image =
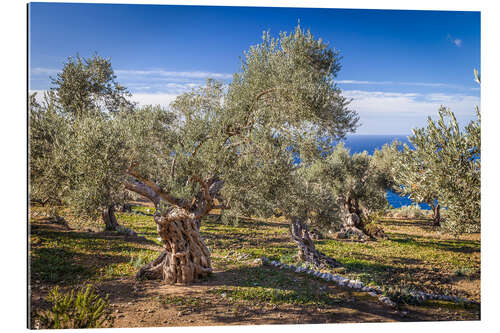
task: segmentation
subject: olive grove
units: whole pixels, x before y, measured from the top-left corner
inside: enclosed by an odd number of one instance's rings
[[[341,66],[339,54],[298,26],[292,33],[281,33],[277,39],[264,32],[261,44],[252,47],[245,53],[240,70],[227,86],[209,79],[206,85],[178,97],[167,110],[158,107],[124,108],[116,112],[109,111],[83,117],[69,118],[64,112],[55,112],[49,123],[54,126],[53,121],[71,124],[54,132],[61,135],[52,146],[54,158],[50,157],[50,162],[63,176],[58,184],[61,199],[89,215],[123,201],[127,189],[149,198],[156,206],[154,217],[164,248],[158,258],[141,269],[136,276],[142,278],[158,278],[170,283],[189,283],[211,272],[210,253],[200,237],[201,220],[214,208],[222,208],[226,216],[261,216],[284,215],[291,223],[291,234],[299,247],[302,258],[318,265],[339,266],[338,262],[315,249],[307,230],[307,220],[316,207],[329,207],[334,212],[337,206],[326,202],[332,195],[327,191],[310,186],[302,175],[305,169],[332,152],[334,141],[355,130],[358,120],[357,114],[348,108],[348,101],[333,82]],[[85,108],[71,105],[71,109],[81,114]],[[49,115],[50,105],[43,108],[42,115]],[[300,166],[293,161],[298,155],[301,160]],[[39,175],[32,169],[33,179]],[[60,99],[52,104],[62,104]]]

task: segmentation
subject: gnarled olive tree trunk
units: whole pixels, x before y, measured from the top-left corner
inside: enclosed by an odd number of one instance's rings
[[[186,200],[176,199],[167,194],[150,182],[134,180],[127,184],[127,188],[147,197],[155,204],[156,210],[154,217],[163,245],[163,249],[159,256],[152,262],[142,267],[135,276],[140,279],[159,279],[169,284],[188,284],[207,276],[212,270],[209,250],[205,245],[200,235],[201,220],[213,207],[213,200],[223,183],[214,179],[206,181],[194,179],[202,184],[202,188],[196,197],[190,202]]]
[[[441,220],[440,209],[440,205],[438,204],[432,204],[430,205],[433,213],[432,217],[433,225],[436,226],[440,226]]]
[[[361,240],[366,240],[370,237],[364,232],[364,226],[361,218],[362,214],[361,210],[357,201],[349,197],[346,199],[340,197],[338,201],[340,205],[341,209],[341,214],[342,224],[341,229],[339,233],[339,238],[347,238],[348,234],[352,234],[357,235]]]
[[[102,210],[102,218],[105,224],[105,230],[111,231],[115,231],[118,226],[118,222],[115,215],[114,206],[112,205]]]
[[[347,238],[349,234],[353,234],[359,237],[359,239],[364,240],[380,238],[387,238],[382,228],[373,224],[367,226],[362,219],[363,215],[358,200],[350,197],[346,199],[340,197],[338,201],[340,205],[341,209],[342,226],[338,236],[340,238]]]
[[[205,246],[200,235],[199,228],[201,220],[197,218],[190,218],[189,213],[177,208],[171,210],[162,216],[159,212],[155,214],[155,221],[157,224],[159,234],[162,240],[164,249],[157,259],[140,269],[136,276],[137,278],[154,279],[160,279],[170,284],[178,283],[187,284],[206,277],[208,273],[212,272],[209,249]]]
[[[307,224],[303,221],[295,217],[291,217],[290,231],[291,237],[298,247],[299,250],[298,255],[300,260],[311,263],[317,267],[330,268],[334,268],[339,267],[342,265],[334,259],[327,256],[321,252],[316,249],[313,242],[310,237],[308,230]]]

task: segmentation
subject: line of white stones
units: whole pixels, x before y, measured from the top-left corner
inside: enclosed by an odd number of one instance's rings
[[[264,257],[260,259],[256,259],[255,263],[260,263],[264,265],[269,265],[281,269],[291,270],[297,273],[304,273],[329,282],[333,282],[342,287],[345,287],[364,292],[367,292],[370,296],[375,297],[381,302],[392,307],[397,307],[396,303],[386,296],[382,295],[383,291],[379,286],[367,286],[358,280],[351,280],[342,276],[324,272],[316,271],[303,266],[297,266],[285,264],[278,261],[272,261],[268,258]],[[442,300],[454,302],[471,303],[477,303],[477,302],[464,298],[460,298],[455,296],[447,295],[432,294],[419,291],[412,291],[409,295],[419,301],[432,300]]]

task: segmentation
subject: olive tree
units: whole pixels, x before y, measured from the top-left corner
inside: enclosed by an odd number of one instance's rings
[[[46,95],[42,102],[37,101],[36,93],[29,95],[28,107],[29,109],[29,122],[30,126],[28,143],[29,145],[29,164],[30,200],[41,203],[43,205],[57,205],[61,203],[64,195],[64,188],[60,185],[65,179],[65,174],[61,164],[55,147],[64,143],[64,138],[66,137],[69,130],[67,119],[61,115],[58,108],[53,99]]]
[[[429,118],[427,127],[414,130],[409,139],[414,147],[413,151],[405,146],[405,154],[413,157],[413,163],[421,163],[426,172],[419,172],[420,184],[432,183],[429,187],[436,189],[440,204],[447,208],[447,218],[443,226],[456,233],[478,231],[480,226],[480,118],[479,109],[477,109],[477,120],[470,122],[462,131],[453,113],[449,109],[442,107],[439,111],[439,118],[436,122]]]
[[[412,148],[405,144],[400,152],[393,147],[392,152],[393,161],[392,174],[396,190],[403,195],[409,195],[414,201],[427,203],[432,206],[434,224],[442,226],[455,233],[479,231],[480,227],[480,167],[481,163],[480,154],[481,144],[480,133],[481,129],[479,108],[476,107],[477,120],[473,120],[464,128],[460,128],[453,111],[443,106],[439,110],[437,122],[429,117],[426,127],[413,130],[413,135],[409,137]],[[440,216],[440,205],[447,208],[447,219],[443,222]],[[475,71],[476,81],[480,83],[479,74]]]
[[[69,57],[63,66],[62,71],[57,74],[55,78],[50,78],[53,85],[51,89],[55,94],[56,101],[61,106],[63,111],[69,114],[73,117],[79,117],[91,113],[101,113],[105,111],[114,113],[124,109],[131,109],[135,105],[129,99],[131,95],[126,88],[120,85],[116,80],[116,76],[109,60],[101,57],[96,54],[89,58],[85,58],[78,55],[75,57]]]
[[[366,151],[361,153],[353,154],[340,142],[335,147],[333,152],[323,159],[318,159],[309,172],[316,181],[318,185],[328,192],[331,199],[325,202],[328,206],[322,211],[329,211],[331,215],[325,222],[328,227],[340,228],[339,238],[343,238],[351,234],[355,235],[364,240],[377,237],[385,237],[383,230],[371,223],[371,215],[384,208],[387,203],[385,195],[389,184],[389,179],[378,159],[369,155]],[[337,208],[333,209],[336,204]]]
[[[113,137],[108,139],[105,135],[111,135],[110,130],[103,127],[111,125],[111,120],[120,112],[132,112],[135,105],[127,99],[131,96],[126,89],[117,82],[109,59],[105,59],[95,55],[87,60],[77,55],[76,58],[68,58],[61,72],[51,81],[54,85],[49,92],[45,92],[43,103],[37,102],[36,95],[30,96],[29,106],[30,122],[30,193],[32,198],[45,203],[68,203],[80,212],[90,213],[90,209],[85,209],[85,200],[74,199],[81,187],[77,186],[81,178],[85,176],[91,177],[97,169],[90,167],[85,174],[80,172],[81,158],[76,153],[75,147],[69,146],[78,138],[85,136],[89,137],[101,133],[101,143],[113,144]],[[125,192],[111,193],[107,178],[93,177],[93,181],[103,180],[103,189],[99,192],[102,200],[99,210],[107,230],[115,230],[118,225],[114,212],[115,205],[122,201],[118,198],[123,196]],[[117,155],[112,153],[103,154],[109,147],[96,149],[100,154],[87,161],[89,166],[101,159],[109,159],[100,163],[113,163]],[[106,195],[106,201],[102,198]]]
[[[244,216],[256,215],[264,217],[282,213],[291,223],[291,232],[305,257],[318,265],[339,266],[335,260],[325,256],[314,248],[307,231],[308,201],[322,196],[311,190],[306,196],[307,187],[300,176],[300,168],[305,167],[332,150],[332,142],[355,130],[358,119],[357,114],[348,108],[349,101],[343,97],[334,80],[340,68],[340,56],[323,42],[298,27],[291,33],[282,33],[275,39],[265,32],[261,43],[250,48],[243,57],[241,69],[227,86],[209,79],[206,85],[179,96],[166,111],[149,107],[130,112],[121,112],[107,119],[92,117],[78,122],[78,134],[68,138],[65,164],[77,178],[68,183],[77,202],[90,211],[120,198],[108,199],[123,189],[144,195],[156,205],[154,219],[164,247],[159,257],[136,273],[138,278],[161,279],[168,283],[188,283],[205,276],[212,271],[209,252],[200,235],[201,220],[214,208],[223,208],[226,214]],[[296,155],[301,157],[301,164],[293,163]]]
[[[441,207],[439,203],[439,194],[440,190],[439,185],[433,175],[435,171],[429,167],[425,159],[428,154],[433,154],[433,152],[428,150],[432,149],[430,145],[419,146],[418,149],[414,150],[405,145],[400,144],[401,150],[392,148],[393,160],[393,170],[392,175],[394,183],[393,190],[401,195],[409,197],[413,201],[417,203],[426,203],[432,208],[432,218],[434,226],[440,226],[441,222],[441,215],[440,211]]]
[[[226,88],[214,81],[208,81],[206,86],[180,96],[170,107],[177,116],[171,135],[172,141],[162,155],[166,178],[161,185],[147,165],[143,168],[139,159],[127,172],[130,178],[127,188],[149,197],[158,206],[154,217],[165,249],[157,259],[140,270],[138,277],[161,278],[169,283],[188,283],[207,274],[211,269],[209,253],[198,233],[201,221],[216,205],[216,199],[229,215],[244,216],[257,215],[263,217],[282,214],[290,221],[304,253],[308,253],[317,261],[336,266],[337,262],[316,251],[313,244],[308,242],[305,204],[298,204],[303,198],[302,183],[297,173],[300,166],[294,163],[294,155],[299,154],[305,166],[321,156],[321,149],[329,151],[332,141],[355,129],[358,118],[355,112],[347,108],[348,101],[343,97],[333,81],[340,68],[338,53],[328,48],[326,44],[298,27],[291,34],[281,33],[278,39],[265,32],[261,44],[251,47],[243,59],[241,71],[235,74],[231,83]]]

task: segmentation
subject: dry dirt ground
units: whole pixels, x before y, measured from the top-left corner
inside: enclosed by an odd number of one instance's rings
[[[132,274],[114,278],[99,279],[92,282],[98,293],[102,295],[108,294],[113,320],[113,327],[141,327],[239,325],[282,324],[295,324],[369,322],[468,320],[480,320],[480,306],[467,306],[441,301],[428,301],[421,305],[411,305],[403,304],[394,309],[382,304],[366,293],[358,292],[300,274],[256,264],[252,260],[233,266],[214,259],[214,274],[205,280],[189,286],[175,285],[166,285],[158,281],[137,281]],[[306,283],[329,297],[334,302],[327,305],[294,304],[293,302],[275,303],[260,299],[234,298],[224,290],[241,287],[241,281],[246,279],[254,270],[275,276],[298,283]],[[161,248],[144,238],[131,238],[121,235],[69,230],[59,224],[41,219],[31,221],[32,247],[38,246],[36,235],[44,231],[65,240],[74,237],[102,238],[120,242],[122,246],[131,244],[141,249],[157,251]],[[31,287],[31,303],[32,325],[36,325],[36,314],[50,307],[45,299],[49,290],[57,284],[32,276]],[[107,259],[96,254],[83,259],[83,263]],[[84,284],[84,279],[78,283],[60,286],[63,292]],[[470,289],[477,289],[477,282],[467,282],[475,284]]]

